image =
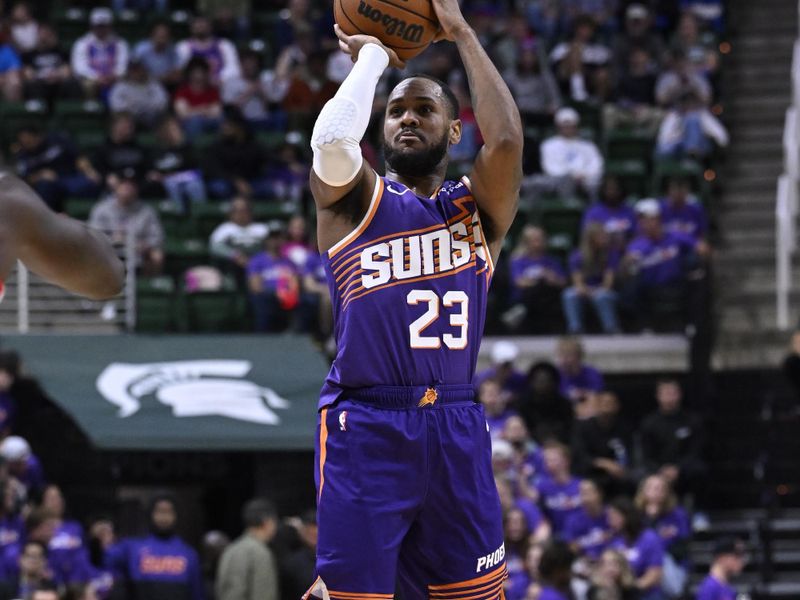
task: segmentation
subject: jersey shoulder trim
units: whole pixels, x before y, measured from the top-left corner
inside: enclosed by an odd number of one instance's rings
[[[376,174],[376,181],[369,207],[364,217],[357,227],[344,238],[328,250],[328,257],[331,259],[361,235],[367,228],[374,218],[383,195],[384,185],[383,179]]]
[[[493,275],[495,267],[489,246],[485,239],[484,231],[482,225],[480,217],[480,211],[476,201],[475,206],[475,214],[477,221],[479,232],[476,236],[475,242],[480,244],[483,247],[486,261],[489,271],[489,276]],[[472,195],[472,187],[469,179],[466,175],[461,178],[461,181],[470,193]],[[479,234],[480,240],[477,239]]]

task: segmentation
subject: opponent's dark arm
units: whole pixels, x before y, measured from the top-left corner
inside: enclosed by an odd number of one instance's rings
[[[68,217],[53,213],[30,187],[13,175],[0,176],[0,224],[8,241],[11,252],[36,274],[72,292],[94,299],[106,299],[119,294],[124,281],[124,267],[105,235],[89,228],[84,224]]]
[[[466,69],[476,119],[485,143],[479,153],[470,176],[474,196],[484,225],[485,233],[494,257],[498,255],[502,241],[516,214],[522,170],[523,132],[520,116],[512,94],[481,45],[475,33],[461,14],[457,0],[432,0],[440,22],[444,36],[454,41]]]

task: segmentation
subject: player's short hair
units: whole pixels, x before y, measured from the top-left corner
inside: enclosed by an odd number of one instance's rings
[[[277,512],[273,503],[267,499],[257,498],[246,503],[242,510],[242,521],[246,527],[260,527],[265,521],[277,519]]]
[[[442,80],[430,75],[422,73],[415,73],[405,79],[412,79],[419,78],[428,80],[438,85],[445,97],[448,107],[449,116],[453,120],[458,119],[460,112],[460,104],[455,94],[450,86]]]

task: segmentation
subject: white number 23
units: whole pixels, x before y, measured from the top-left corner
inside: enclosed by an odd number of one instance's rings
[[[425,302],[428,306],[427,310],[417,319],[409,325],[410,337],[410,346],[414,349],[440,349],[442,340],[449,349],[460,350],[466,348],[468,341],[467,333],[468,329],[469,299],[466,293],[462,291],[449,291],[443,296],[441,303],[448,308],[458,305],[459,311],[450,314],[449,322],[450,326],[459,328],[458,336],[448,333],[443,334],[441,338],[433,336],[423,336],[422,332],[439,318],[440,302],[439,296],[433,290],[412,290],[407,297],[407,303],[412,306]]]

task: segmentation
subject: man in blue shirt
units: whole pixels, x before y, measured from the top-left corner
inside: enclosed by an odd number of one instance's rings
[[[736,600],[737,592],[730,584],[731,580],[742,572],[746,562],[745,548],[743,541],[730,538],[723,538],[714,545],[714,558],[709,574],[702,582],[697,590],[696,600]]]

